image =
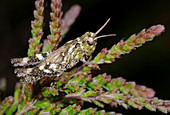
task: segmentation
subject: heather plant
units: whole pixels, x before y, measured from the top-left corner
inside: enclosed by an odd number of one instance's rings
[[[23,84],[19,82],[16,84],[15,91],[13,96],[6,97],[0,104],[0,114],[4,114],[9,115],[14,114],[19,115],[23,114],[27,115],[38,114],[45,115],[43,114],[75,115],[73,114],[84,115],[119,115],[122,113],[111,112],[105,111],[105,105],[107,104],[113,107],[122,106],[126,109],[132,107],[140,110],[145,107],[147,110],[154,111],[158,110],[164,113],[170,112],[170,100],[163,100],[155,97],[155,91],[152,89],[142,85],[138,85],[134,82],[129,82],[121,77],[115,78],[105,73],[94,76],[92,75],[91,70],[96,69],[95,67],[105,63],[110,63],[114,62],[116,58],[120,58],[121,55],[127,54],[139,47],[143,45],[145,42],[153,40],[153,38],[161,34],[165,29],[163,25],[155,25],[148,29],[144,29],[136,35],[135,33],[125,41],[121,39],[117,44],[113,45],[108,51],[105,47],[94,57],[89,57],[88,64],[84,64],[78,67],[75,67],[68,71],[63,73],[57,78],[51,77],[52,78],[46,77],[36,82],[27,84]],[[31,22],[31,29],[32,36],[29,40],[28,57],[38,53],[50,51],[57,49],[59,44],[69,30],[71,26],[75,21],[80,12],[81,8],[79,5],[75,5],[70,8],[68,12],[67,11],[63,17],[62,4],[61,0],[51,0],[51,22],[49,23],[50,29],[50,33],[45,40],[41,44],[40,42],[43,35],[44,5],[44,0],[36,0],[35,4],[36,8],[34,12],[35,20]],[[83,108],[84,102],[92,103],[96,105],[96,107]],[[98,107],[103,108],[103,110],[97,109]]]

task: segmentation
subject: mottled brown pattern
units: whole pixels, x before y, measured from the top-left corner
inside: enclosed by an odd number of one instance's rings
[[[15,69],[15,73],[16,73],[18,77],[21,77],[21,82],[25,83],[29,83],[35,81],[36,81],[44,77],[60,76],[63,72],[70,68],[71,68],[76,65],[79,61],[82,61],[83,63],[87,63],[86,62],[85,58],[91,55],[94,51],[96,47],[97,41],[96,34],[91,32],[87,32],[83,35],[73,40],[69,41],[58,49],[54,51],[50,54],[49,53],[43,54],[37,54],[33,56],[29,57],[27,57],[27,63],[26,63],[23,65],[39,64],[32,68],[19,68]],[[19,62],[15,61],[18,65],[22,65],[22,59],[24,58],[21,58]],[[15,64],[14,61],[12,61],[13,64]],[[45,60],[42,59],[46,58],[45,59]],[[46,55],[49,54],[48,56]],[[13,59],[12,60],[16,60],[14,59]]]
[[[11,59],[11,64],[12,62],[13,66],[25,66],[32,65],[36,65],[43,61],[45,61],[43,60],[52,52],[46,52],[48,53],[35,54],[35,55],[23,58],[15,58]],[[41,55],[44,59],[40,59],[36,56],[39,55]]]
[[[28,83],[36,81],[44,77],[52,77],[52,78],[56,76],[59,77],[60,75],[61,74],[68,69],[73,67],[74,66],[80,61],[87,64],[86,60],[85,59],[91,55],[94,51],[96,47],[97,43],[97,39],[99,38],[111,36],[115,36],[115,34],[105,35],[100,36],[96,37],[96,36],[106,25],[109,21],[111,19],[108,19],[105,23],[96,33],[88,32],[87,32],[83,35],[82,36],[68,42],[58,49],[54,51],[51,53],[37,54],[33,56],[24,58],[15,58],[11,60],[11,63],[15,65],[13,66],[21,66],[36,65],[35,67],[31,68],[19,68],[15,69],[15,73],[16,73],[18,77],[21,77],[21,82],[26,83]]]

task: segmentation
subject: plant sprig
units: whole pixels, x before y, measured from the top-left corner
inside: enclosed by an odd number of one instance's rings
[[[108,50],[105,48],[100,51],[94,58],[90,57],[88,63],[81,66],[73,68],[70,72],[65,72],[57,78],[47,80],[52,84],[50,86],[46,80],[41,81],[34,84],[31,83],[23,85],[17,82],[13,98],[12,96],[10,96],[5,98],[0,104],[0,114],[25,114],[29,115],[36,114],[57,114],[62,115],[67,114],[74,115],[72,114],[85,115],[91,114],[96,115],[120,115],[120,113],[111,112],[107,112],[104,110],[99,110],[91,107],[83,109],[83,103],[86,102],[94,103],[96,107],[100,107],[104,109],[105,105],[107,104],[113,107],[117,107],[117,105],[123,106],[126,110],[130,107],[136,108],[140,110],[145,107],[147,110],[154,111],[158,110],[164,113],[170,112],[170,100],[162,100],[155,97],[155,91],[152,89],[142,85],[138,85],[134,82],[127,82],[123,77],[113,78],[112,76],[105,73],[94,77],[90,71],[100,64],[109,63],[114,62],[116,58],[120,58],[122,55],[127,54],[138,47],[140,47],[147,41],[151,41],[155,37],[161,34],[166,28],[162,25],[155,25],[146,30],[144,28],[138,35],[134,34],[127,39],[126,41],[122,40],[115,44]],[[63,19],[62,17],[63,13],[61,8],[62,8],[62,0],[51,0],[51,10],[50,17],[51,15],[50,30],[51,34],[48,35],[47,39],[44,40],[44,43],[40,43],[41,39],[43,35],[43,22],[44,18],[43,14],[44,10],[44,0],[36,0],[35,4],[36,8],[34,12],[35,20],[31,22],[31,29],[32,36],[29,40],[28,56],[39,53],[42,46],[43,46],[42,51],[43,52],[55,50],[62,39],[69,30],[71,25],[75,22],[75,20],[79,14],[81,9],[80,5],[75,5],[68,10]],[[45,85],[42,83],[47,82]]]

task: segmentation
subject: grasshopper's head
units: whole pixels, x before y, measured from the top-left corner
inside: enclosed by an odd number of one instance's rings
[[[85,49],[85,54],[88,56],[92,55],[90,54],[93,53],[96,47],[97,43],[97,39],[100,38],[111,36],[115,36],[115,34],[104,35],[100,36],[95,36],[107,25],[108,21],[109,23],[110,17],[101,28],[95,33],[91,32],[87,32],[79,38],[82,40],[82,43]]]
[[[85,50],[85,54],[88,56],[92,54],[90,53],[93,53],[96,47],[97,41],[97,39],[95,39],[96,35],[97,34],[91,32],[87,32],[79,38],[82,40],[82,44]]]

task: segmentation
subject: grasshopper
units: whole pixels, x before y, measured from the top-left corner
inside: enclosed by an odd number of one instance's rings
[[[110,17],[104,24],[103,26],[99,28],[97,32],[93,33],[94,32],[87,32],[83,35],[81,37],[77,37],[76,39],[68,41],[62,46],[56,50],[55,51],[38,54],[36,54],[32,56],[21,58],[14,58],[10,60],[14,67],[21,66],[19,67],[24,66],[23,68],[16,68],[14,71],[14,73],[18,75],[16,76],[22,78],[19,80],[23,83],[32,83],[41,79],[44,77],[50,77],[59,76],[65,71],[71,68],[76,65],[79,61],[81,61],[85,64],[87,63],[86,58],[87,60],[87,57],[91,56],[95,49],[97,44],[97,40],[100,38],[111,36],[115,36],[115,34],[111,34],[99,36],[96,35],[107,25],[108,21],[109,23]],[[26,66],[34,66],[31,68],[24,68],[24,67],[28,67]]]

